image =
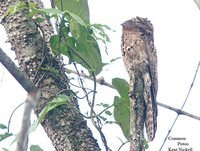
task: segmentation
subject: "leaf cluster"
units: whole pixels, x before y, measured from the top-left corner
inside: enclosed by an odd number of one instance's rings
[[[62,55],[67,56],[71,62],[75,62],[81,65],[86,69],[87,69],[90,74],[94,73],[95,75],[99,74],[102,70],[103,64],[99,46],[97,41],[100,40],[105,44],[110,41],[104,30],[104,28],[111,30],[108,26],[98,24],[90,25],[89,20],[89,12],[88,7],[84,1],[72,1],[63,1],[62,5],[60,5],[59,1],[55,1],[56,3],[57,9],[38,9],[32,6],[32,15],[37,13],[41,13],[45,14],[49,18],[53,18],[59,22],[57,26],[57,35],[53,35],[50,40],[50,45],[54,54],[57,56]],[[37,17],[36,21],[40,22],[43,20]],[[97,38],[97,34],[98,34],[100,38]],[[98,30],[98,33],[94,32]]]

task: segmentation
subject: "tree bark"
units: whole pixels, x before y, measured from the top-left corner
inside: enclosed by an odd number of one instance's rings
[[[0,7],[0,15],[2,19],[1,23],[4,27],[8,36],[8,40],[11,44],[11,49],[15,51],[16,57],[18,61],[19,67],[21,71],[25,73],[28,79],[36,86],[41,89],[42,95],[39,104],[34,111],[37,116],[40,113],[46,104],[54,98],[60,93],[65,94],[69,96],[72,92],[69,85],[69,81],[61,67],[60,61],[52,56],[46,41],[46,37],[41,36],[39,29],[33,19],[28,16],[30,10],[26,9],[23,9],[11,15],[3,16],[10,6],[15,5],[15,3],[20,1],[10,0],[1,0]],[[54,146],[57,151],[96,151],[100,150],[97,142],[94,138],[91,131],[87,126],[87,122],[83,118],[80,113],[73,109],[73,107],[79,109],[78,102],[76,98],[72,98],[70,101],[70,106],[66,104],[58,107],[48,113],[44,120],[41,123],[48,136],[51,140]],[[48,25],[46,29],[42,29],[47,33],[51,30]],[[51,69],[59,71],[59,74],[53,73]],[[38,0],[36,1],[40,3],[40,7],[42,3]]]

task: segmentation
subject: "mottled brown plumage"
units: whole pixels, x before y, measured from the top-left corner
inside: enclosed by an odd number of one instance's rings
[[[130,79],[130,83],[131,117],[131,125],[130,130],[131,136],[131,140],[135,140],[139,143],[133,145],[140,146],[141,151],[143,147],[139,145],[144,139],[144,134],[143,129],[145,124],[147,136],[150,141],[154,139],[157,126],[157,110],[156,99],[158,83],[157,80],[157,59],[156,50],[154,46],[153,31],[153,27],[151,23],[145,18],[136,17],[127,21],[121,24],[123,28],[122,43],[122,52],[124,64],[129,75]]]

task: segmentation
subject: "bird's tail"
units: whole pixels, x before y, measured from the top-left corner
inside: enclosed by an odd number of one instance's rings
[[[146,73],[144,76],[144,92],[145,108],[145,124],[147,136],[149,141],[152,141],[154,139],[157,128],[157,110],[156,99],[152,88],[152,84],[151,79],[149,73]]]

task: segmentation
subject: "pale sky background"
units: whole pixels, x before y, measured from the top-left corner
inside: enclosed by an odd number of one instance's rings
[[[117,31],[113,33],[108,32],[112,42],[108,46],[108,50],[109,56],[106,56],[104,51],[102,48],[102,54],[105,63],[113,58],[121,56],[120,43],[121,45],[121,23],[136,16],[147,17],[154,24],[154,36],[158,57],[158,67],[159,85],[157,101],[177,108],[181,107],[191,84],[196,68],[200,59],[200,12],[193,0],[164,0],[117,0],[89,0],[91,23],[98,23],[105,24]],[[0,97],[1,101],[0,112],[0,123],[7,124],[11,113],[17,105],[24,101],[26,97],[26,93],[20,86],[4,68],[1,64],[0,66]],[[195,120],[185,116],[179,116],[179,117],[170,135],[172,137],[185,137],[187,141],[180,141],[182,142],[189,143],[189,146],[182,146],[188,148],[192,147],[194,151],[199,151],[200,121]],[[149,143],[150,148],[146,151],[158,151],[162,144],[164,139],[176,116],[176,113],[158,106],[158,127],[156,136],[153,142]],[[183,110],[195,115],[200,116],[200,112],[199,108],[200,104],[199,99],[200,101],[200,73],[199,71],[191,93]],[[115,151],[118,149],[121,144],[119,138],[126,142],[118,125],[113,124],[103,126],[103,131],[107,138],[109,147]],[[121,59],[111,65],[106,67],[100,76],[103,76],[107,82],[111,83],[111,78],[118,77],[129,80]],[[53,151],[51,144],[46,135],[42,130],[42,128],[38,128],[30,137],[30,143],[39,145],[46,151]],[[97,103],[103,102],[111,104],[113,103],[113,98],[117,93],[109,88],[98,85]],[[16,133],[18,132],[21,125],[21,119],[23,108],[23,107],[17,110],[13,117],[10,128],[11,132]],[[6,37],[5,32],[1,26],[0,31],[1,35],[0,42],[0,47],[14,59],[14,54],[10,49],[10,45],[5,43]],[[177,145],[177,141],[172,141],[168,140],[164,146],[162,151],[167,151],[169,147],[176,148],[181,147]],[[0,143],[0,148],[5,147],[9,148],[13,138]],[[99,140],[102,150],[104,150],[99,135],[88,121],[90,127],[94,130],[94,136]],[[86,113],[85,103],[82,99],[80,102],[82,111]],[[130,145],[125,145],[120,151],[127,151]],[[15,145],[11,145],[11,150],[14,150]],[[90,87],[90,82],[86,84]]]

